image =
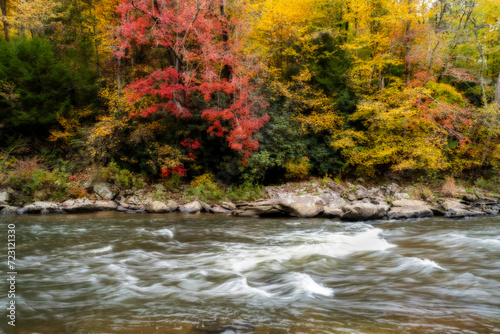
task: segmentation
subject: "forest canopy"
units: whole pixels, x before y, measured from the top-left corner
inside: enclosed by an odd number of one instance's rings
[[[344,175],[376,177],[389,173],[458,175],[498,170],[500,159],[500,2],[495,0],[404,0],[99,0],[0,0],[0,163],[36,156],[48,165],[78,173],[91,166],[114,166],[151,179],[191,178],[230,170],[231,182],[269,183],[312,176]]]

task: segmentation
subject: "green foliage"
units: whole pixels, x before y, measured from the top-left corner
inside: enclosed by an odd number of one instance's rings
[[[3,185],[11,188],[22,193],[24,197],[24,202],[37,201],[59,201],[70,198],[84,197],[86,193],[76,182],[72,182],[70,175],[58,169],[50,170],[36,159],[28,159],[30,160],[18,161],[11,170],[7,172],[3,182]],[[22,203],[13,203],[17,205]]]
[[[15,136],[22,135],[28,137],[34,136],[43,139],[48,135],[48,130],[56,123],[58,115],[67,114],[73,105],[77,104],[75,91],[79,89],[73,72],[55,53],[53,45],[45,39],[35,38],[30,40],[19,39],[9,43],[4,40],[0,40],[0,98],[0,126],[2,130],[0,134],[0,145],[11,143]],[[87,103],[89,99],[87,98],[83,102]]]
[[[226,193],[226,197],[230,200],[237,201],[252,201],[263,198],[265,197],[264,188],[262,185],[258,185],[248,182],[246,182],[238,186],[233,186],[228,189]]]
[[[139,189],[146,185],[144,178],[140,175],[136,174],[125,169],[120,169],[116,162],[111,162],[108,166],[99,168],[96,179],[107,182],[111,183],[122,189]]]
[[[225,200],[242,201],[250,201],[259,199],[264,197],[264,187],[260,185],[256,185],[250,182],[246,182],[240,185],[235,185],[228,187],[215,182],[211,174],[205,174],[195,178],[190,184],[189,188],[186,189],[185,194],[190,198],[195,198],[207,202],[216,202]]]
[[[286,172],[285,176],[287,179],[291,179],[295,180],[296,179],[301,180],[299,179],[304,179],[309,175],[309,171],[311,167],[311,165],[308,157],[304,157],[297,161],[288,162],[286,166]]]

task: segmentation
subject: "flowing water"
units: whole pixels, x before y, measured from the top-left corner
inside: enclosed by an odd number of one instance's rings
[[[211,215],[130,215],[114,213],[99,213],[86,215],[0,216],[5,256],[1,269],[7,279],[7,225],[16,224],[16,327],[8,326],[6,316],[0,322],[0,329],[7,333],[356,333],[500,333],[500,216],[459,220],[437,219],[348,223],[324,219],[248,219]],[[2,305],[7,305],[8,280],[1,279]]]

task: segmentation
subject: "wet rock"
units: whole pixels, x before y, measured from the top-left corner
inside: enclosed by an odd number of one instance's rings
[[[280,200],[276,199],[271,200],[263,200],[252,202],[246,202],[238,203],[237,208],[231,213],[236,216],[246,217],[269,216],[280,216],[284,215],[283,211],[277,209],[273,206]]]
[[[19,209],[18,207],[12,206],[6,205],[8,206],[4,206],[0,211],[0,214],[17,214]]]
[[[126,199],[119,202],[119,206],[120,206],[128,210],[137,211],[145,211],[146,209],[146,204],[148,203],[140,203],[136,204],[134,201],[134,203],[130,203],[129,204],[128,199]]]
[[[62,211],[58,204],[57,203],[49,202],[44,202],[40,201],[28,205],[23,208],[24,213],[32,214],[45,213],[43,214],[50,213],[61,213]]]
[[[165,203],[166,202],[154,201],[148,202],[146,205],[146,211],[153,213],[173,212],[179,208],[179,205],[174,201],[170,200]]]
[[[202,208],[202,211],[207,212],[211,212],[211,206],[208,204],[202,201],[198,201],[200,204]]]
[[[472,209],[472,208],[465,203],[459,200],[455,199],[441,199],[438,201],[443,208],[444,208],[445,212],[444,216],[447,218],[459,218],[472,216],[485,215],[486,213],[482,211]]]
[[[118,205],[116,209],[118,212],[126,212],[128,209],[127,208],[120,205]]]
[[[112,200],[118,195],[118,191],[110,184],[105,182],[101,182],[96,184],[93,186],[93,192],[100,198],[98,199],[107,200]]]
[[[280,199],[274,206],[274,208],[287,213],[292,216],[305,218],[318,216],[320,214],[324,211],[324,202],[320,197],[308,195],[299,196],[288,199]]]
[[[402,200],[395,200],[387,215],[389,219],[401,219],[418,218],[433,217],[434,215],[432,210],[430,206],[426,202],[418,200],[400,199]]]
[[[93,201],[92,201],[87,198],[79,198],[81,199],[76,199],[68,200],[62,203],[61,207],[64,211],[72,213],[79,213],[96,211],[97,210]]]
[[[329,202],[328,204],[324,206],[324,210],[321,216],[327,218],[339,218],[342,216],[343,212],[342,208],[347,205],[347,202],[342,198],[338,198],[334,200]]]
[[[115,202],[110,200],[108,201],[102,200],[98,200],[94,202],[95,208],[95,209],[99,211],[110,211],[117,210],[118,206],[119,205]]]
[[[176,201],[172,200],[168,200],[166,203],[169,212],[173,212],[179,209],[179,205]]]
[[[228,210],[232,210],[231,211],[236,209],[236,205],[234,203],[230,202],[223,202],[222,201],[221,206],[224,208]]]
[[[193,201],[193,202],[188,203],[180,206],[179,209],[181,213],[193,214],[196,213],[200,212],[202,208],[201,204],[197,201]]]
[[[215,214],[231,214],[232,211],[230,210],[224,209],[223,207],[219,206],[213,206],[212,208],[211,206],[210,212],[214,213]]]
[[[355,221],[362,221],[376,219],[380,219],[384,217],[389,207],[385,205],[377,205],[372,203],[360,202],[355,202],[350,205],[344,206],[343,209],[343,213],[341,217],[342,220]]]
[[[151,213],[160,213],[169,212],[169,208],[164,202],[156,201],[152,201],[146,206],[146,210]]]

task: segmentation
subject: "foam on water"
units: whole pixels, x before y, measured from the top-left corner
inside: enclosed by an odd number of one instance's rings
[[[109,245],[101,248],[89,250],[90,253],[92,253],[96,254],[110,252],[113,248],[113,246]]]
[[[322,286],[324,285],[319,284],[312,279],[308,274],[302,273],[292,273],[288,274],[298,289],[303,291],[309,294],[316,294],[326,296],[333,296],[334,292],[333,289]]]
[[[276,261],[279,263],[289,260],[300,260],[315,255],[334,257],[336,258],[346,256],[356,252],[375,251],[383,251],[396,246],[389,243],[384,239],[380,237],[382,230],[377,228],[371,228],[354,234],[350,234],[343,232],[328,232],[324,231],[302,232],[272,236],[272,239],[279,244],[283,243],[286,245],[247,248],[245,245],[237,245],[226,248],[230,256],[227,260],[231,263],[233,269],[238,272],[249,270],[264,262],[271,262]]]
[[[167,236],[171,238],[175,237],[174,236],[174,233],[169,229],[165,228],[153,232],[154,234],[162,236]]]

